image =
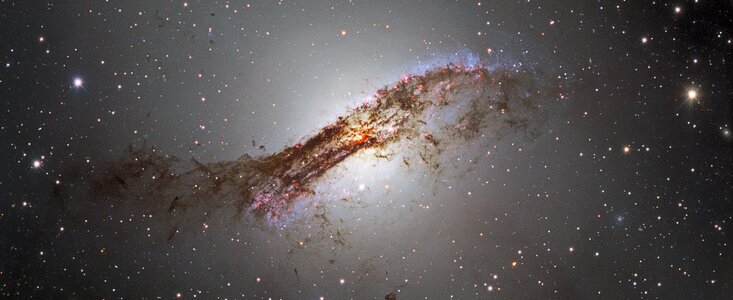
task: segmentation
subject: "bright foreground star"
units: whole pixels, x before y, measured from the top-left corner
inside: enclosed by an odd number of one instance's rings
[[[82,87],[83,83],[82,79],[80,78],[75,78],[73,82],[74,87]]]

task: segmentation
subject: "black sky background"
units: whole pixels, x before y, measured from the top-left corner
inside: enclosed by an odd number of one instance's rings
[[[731,84],[733,1],[690,1],[398,1],[153,2],[123,1],[0,1],[0,158],[0,294],[9,298],[175,298],[233,298],[382,299],[391,292],[402,298],[680,298],[730,299],[733,279],[728,230],[733,218],[733,91]],[[156,221],[125,221],[118,227],[88,228],[54,211],[54,186],[69,182],[65,171],[75,166],[95,167],[119,156],[129,145],[153,147],[166,155],[211,162],[271,154],[302,139],[363,102],[375,90],[411,74],[450,62],[466,62],[474,58],[492,64],[531,66],[561,79],[565,93],[542,136],[530,141],[497,141],[491,155],[465,176],[439,180],[432,194],[405,171],[370,169],[353,162],[339,172],[356,186],[370,179],[401,189],[399,193],[383,193],[371,184],[361,200],[372,204],[365,212],[330,202],[335,214],[385,213],[384,219],[402,218],[393,229],[359,224],[348,248],[315,243],[300,253],[286,231],[258,230],[247,224],[246,244],[230,244],[232,228],[204,230],[168,244],[147,239],[146,228],[156,228]],[[78,209],[77,215],[114,213],[115,207]],[[436,212],[421,212],[422,200],[437,204]],[[306,227],[292,231],[293,239],[309,233]],[[397,202],[394,209],[371,201]]]

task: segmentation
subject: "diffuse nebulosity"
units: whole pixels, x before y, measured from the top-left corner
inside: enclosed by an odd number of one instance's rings
[[[377,158],[390,160],[399,157],[385,152],[385,148],[396,149],[405,167],[417,166],[433,174],[439,174],[444,165],[457,156],[475,156],[480,146],[497,139],[518,136],[532,138],[541,133],[547,117],[547,108],[558,99],[559,87],[543,74],[525,67],[491,66],[469,67],[451,64],[417,75],[405,76],[393,85],[378,90],[372,98],[298,143],[271,155],[255,158],[245,155],[236,160],[206,163],[161,154],[153,148],[129,148],[121,157],[93,169],[71,168],[63,176],[72,181],[56,191],[57,204],[67,215],[85,207],[131,206],[157,216],[165,216],[169,228],[168,241],[194,221],[204,221],[212,215],[229,215],[233,221],[245,218],[278,226],[297,216],[299,208],[320,201],[316,187],[327,182],[332,169],[359,153],[374,154]]]

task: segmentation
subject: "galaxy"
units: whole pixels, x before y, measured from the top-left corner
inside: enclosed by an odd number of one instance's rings
[[[626,1],[261,1],[109,1],[75,2],[0,1],[2,64],[0,130],[2,169],[0,180],[0,297],[14,299],[712,299],[733,298],[733,263],[727,231],[733,219],[733,89],[730,78],[733,49],[733,1],[630,2]]]

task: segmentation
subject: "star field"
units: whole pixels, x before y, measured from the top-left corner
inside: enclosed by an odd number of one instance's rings
[[[0,289],[1,297],[28,299],[68,298],[287,299],[618,299],[727,299],[733,297],[733,264],[728,233],[733,217],[733,70],[733,4],[729,1],[324,1],[5,1],[0,1]]]

